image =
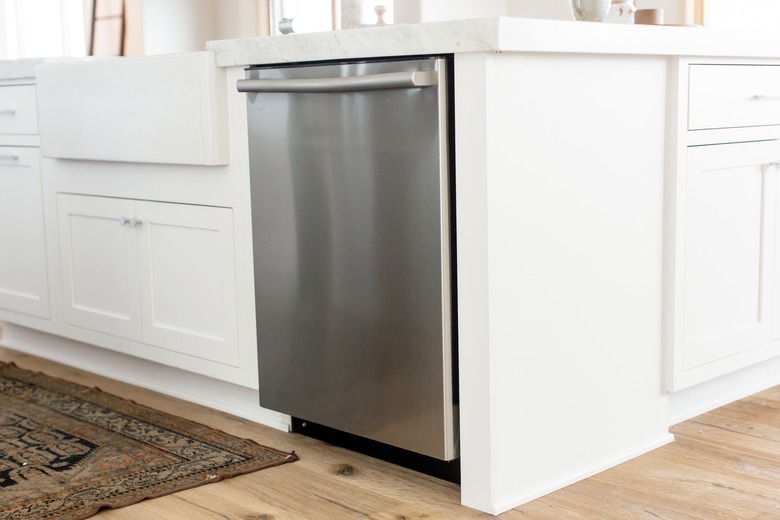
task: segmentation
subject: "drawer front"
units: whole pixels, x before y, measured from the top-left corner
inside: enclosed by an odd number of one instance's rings
[[[0,134],[38,134],[38,129],[35,89],[35,85],[14,85],[12,86],[0,86]]]
[[[716,65],[692,64],[689,68],[689,95],[688,130],[694,130],[773,125],[780,125],[780,65]]]

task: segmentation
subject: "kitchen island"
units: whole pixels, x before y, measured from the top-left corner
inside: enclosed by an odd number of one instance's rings
[[[248,253],[248,200],[240,191],[247,186],[245,98],[234,89],[245,65],[417,55],[454,54],[455,166],[461,471],[463,504],[496,514],[672,441],[668,425],[780,382],[779,313],[772,305],[776,279],[774,225],[779,127],[771,104],[757,110],[771,119],[733,119],[733,113],[752,112],[743,99],[779,92],[780,46],[770,33],[730,34],[694,28],[625,26],[585,23],[494,18],[209,43],[218,67],[224,67],[231,163],[223,169],[233,186],[223,205],[230,204],[237,219],[236,252]],[[3,344],[202,402],[270,424],[284,426],[285,417],[250,413],[253,393],[245,369],[236,381],[195,367],[201,376],[51,336],[43,342],[31,321],[16,320],[6,313],[0,316],[8,324]],[[725,206],[735,215],[749,214],[734,232],[719,234],[716,208]],[[254,334],[242,320],[240,348],[248,361]],[[64,159],[52,159],[43,161],[44,180],[50,171],[74,168]],[[723,118],[691,126],[688,114],[719,112]],[[716,158],[689,164],[690,150],[712,151]],[[688,96],[712,90],[723,92],[723,102]],[[721,162],[741,175],[708,176]],[[251,316],[251,298],[238,298],[237,311]],[[720,257],[732,260],[718,264],[717,275],[707,276],[707,266]],[[246,257],[237,269],[246,281],[252,277]],[[701,76],[699,67],[721,72],[715,81]],[[710,359],[706,342],[723,336]],[[728,145],[755,142],[770,143],[761,147]],[[50,262],[50,276],[56,279],[57,265]],[[723,316],[739,316],[725,326]],[[67,189],[52,182],[50,190]]]

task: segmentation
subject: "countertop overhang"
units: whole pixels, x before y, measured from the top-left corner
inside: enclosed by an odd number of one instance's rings
[[[73,61],[69,58],[23,58],[25,59],[4,60],[0,60],[0,80],[33,79],[36,75],[35,70],[38,64],[65,61]]]
[[[481,52],[498,52],[584,53],[634,55],[703,56],[767,58],[780,58],[780,39],[776,32],[714,30],[688,26],[655,26],[499,17],[491,17],[416,24],[402,24],[327,32],[213,41],[207,43],[207,49],[216,52],[217,65],[222,67],[376,57]]]

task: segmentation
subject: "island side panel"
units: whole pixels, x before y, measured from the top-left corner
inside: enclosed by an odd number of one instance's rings
[[[456,56],[457,191],[461,418],[462,430],[463,504],[497,514],[671,441],[667,426],[667,401],[662,382],[662,281],[663,195],[667,66],[665,58],[580,55],[503,53]]]
[[[488,239],[487,172],[492,128],[488,126],[488,114],[495,112],[492,103],[496,100],[490,89],[496,85],[491,80],[494,61],[491,54],[458,54],[455,60],[455,67],[456,195],[455,215],[456,219],[458,311],[460,444],[461,448],[461,501],[465,505],[488,512],[492,510],[492,480],[495,450],[491,446],[491,360],[489,325],[488,259],[489,246]]]

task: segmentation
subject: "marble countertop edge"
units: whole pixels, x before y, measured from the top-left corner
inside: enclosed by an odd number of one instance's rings
[[[85,58],[61,57],[42,57],[40,58],[27,58],[7,60],[0,60],[0,81],[5,80],[27,80],[34,82],[36,75],[36,69],[38,65],[53,63],[68,63],[77,61],[81,61]]]
[[[479,52],[516,52],[581,53],[631,55],[780,58],[780,39],[777,32],[743,31],[721,31],[689,26],[657,26],[498,17],[491,17],[416,24],[404,24],[327,32],[213,41],[207,43],[207,49],[215,52],[217,65],[223,67],[380,57]]]

